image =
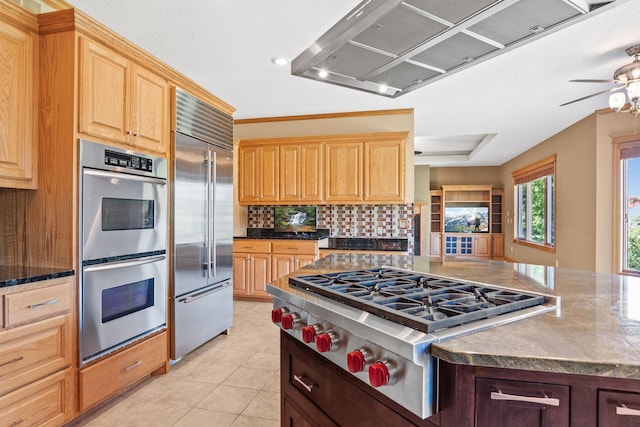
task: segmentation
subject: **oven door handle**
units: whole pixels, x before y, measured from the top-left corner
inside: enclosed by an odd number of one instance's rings
[[[125,173],[110,172],[106,171],[84,168],[83,173],[89,175],[105,178],[121,179],[162,185],[166,185],[166,180],[159,178],[150,177],[137,175],[133,175]]]
[[[155,256],[147,257],[131,260],[119,261],[111,262],[89,266],[84,268],[84,272],[91,272],[108,270],[121,268],[132,267],[155,262],[160,261],[166,259],[166,255]]]

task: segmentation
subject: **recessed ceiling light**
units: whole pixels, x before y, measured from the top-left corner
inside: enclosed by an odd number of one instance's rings
[[[329,77],[328,76],[328,71],[324,69],[320,69],[318,72],[318,77],[323,78]]]
[[[378,89],[380,93],[386,93],[388,89],[388,86],[383,84],[379,86],[379,89]]]
[[[276,65],[283,66],[289,64],[289,59],[284,57],[275,57],[271,59],[271,62]]]

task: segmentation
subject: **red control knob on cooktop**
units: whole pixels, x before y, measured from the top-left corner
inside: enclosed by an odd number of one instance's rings
[[[315,325],[310,325],[302,328],[302,338],[303,342],[308,344],[314,342],[316,338],[317,331]]]
[[[271,316],[273,324],[274,323],[280,323],[282,319],[282,315],[288,312],[288,310],[284,307],[280,307],[282,308],[273,309],[271,312]]]
[[[333,346],[335,342],[335,337],[330,332],[322,333],[316,336],[316,347],[319,352],[326,352],[331,351]]]
[[[380,387],[389,384],[390,376],[388,368],[385,363],[380,361],[375,363],[369,367],[369,380],[370,384],[374,387]]]
[[[287,330],[292,329],[295,323],[299,320],[299,316],[295,313],[290,313],[288,314],[282,314],[281,318],[281,322],[282,328]]]
[[[364,370],[366,364],[366,360],[365,356],[361,350],[355,350],[347,354],[347,362],[348,370],[353,373],[360,372]]]

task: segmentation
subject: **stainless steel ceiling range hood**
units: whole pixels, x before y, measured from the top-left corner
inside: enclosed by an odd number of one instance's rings
[[[409,92],[565,26],[574,23],[597,10],[603,10],[625,0],[601,1],[585,0],[364,0],[292,62],[291,74],[394,98]]]

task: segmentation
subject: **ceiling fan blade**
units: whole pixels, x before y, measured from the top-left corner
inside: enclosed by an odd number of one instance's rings
[[[617,80],[611,80],[613,79],[608,80],[596,79],[576,79],[572,80],[569,80],[569,82],[591,83],[621,83]]]
[[[560,105],[560,106],[564,106],[577,102],[605,93],[612,92],[622,89],[625,86],[619,86],[621,87],[616,87],[608,89],[603,90],[583,97],[570,101]]]

